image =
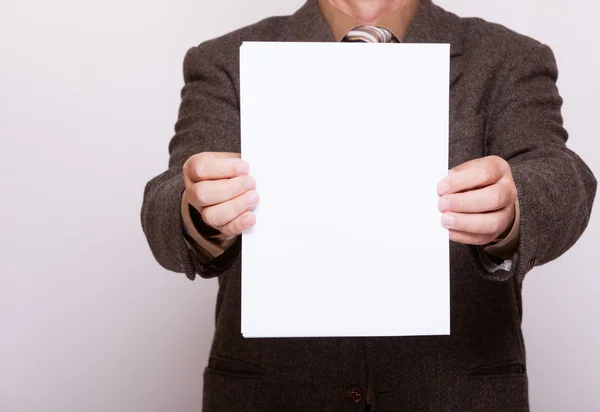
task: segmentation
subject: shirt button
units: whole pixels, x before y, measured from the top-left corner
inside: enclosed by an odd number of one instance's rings
[[[358,404],[362,401],[362,397],[363,397],[361,389],[360,389],[356,387],[351,387],[346,390],[345,396],[351,404]]]

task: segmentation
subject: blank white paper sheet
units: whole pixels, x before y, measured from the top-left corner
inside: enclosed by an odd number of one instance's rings
[[[449,275],[449,243],[447,231],[441,226],[436,185],[448,172],[449,44],[383,44],[244,42],[240,50],[241,152],[257,182],[260,199],[255,227],[242,236],[242,333],[244,337],[334,337],[448,335],[450,330]]]

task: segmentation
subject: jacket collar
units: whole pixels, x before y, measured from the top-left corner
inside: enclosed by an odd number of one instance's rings
[[[461,56],[463,55],[463,45],[461,25],[461,21],[459,17],[442,9],[430,0],[420,0],[419,5],[403,39],[403,43],[443,43],[450,44],[451,67],[450,80],[452,85],[460,76],[463,69]],[[335,42],[334,36],[318,5],[318,0],[308,0],[291,18],[291,22],[282,34],[281,40],[291,42]]]

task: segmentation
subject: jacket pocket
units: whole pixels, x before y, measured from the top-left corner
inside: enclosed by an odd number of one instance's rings
[[[474,412],[529,412],[528,383],[527,375],[523,373],[516,373],[511,369],[515,366],[511,366],[506,369],[489,369],[485,371],[481,370],[479,374],[472,374],[464,378],[460,390],[462,401],[459,410]]]
[[[223,374],[207,368],[204,373],[204,384],[202,408],[202,412],[264,412],[265,410],[263,403],[264,399],[264,395],[262,389],[262,379],[258,378],[242,378]]]
[[[520,376],[524,376],[526,371],[525,366],[522,362],[516,361],[511,362],[505,362],[494,364],[490,364],[478,366],[470,369],[468,373],[469,376],[484,377],[503,377]]]
[[[209,365],[204,372],[204,380],[202,412],[265,412],[263,382],[264,370],[258,366],[233,359],[218,357],[210,357]]]
[[[264,368],[258,365],[242,360],[220,355],[212,355],[209,359],[206,371],[210,373],[237,378],[244,378],[253,379],[262,377],[264,374]]]

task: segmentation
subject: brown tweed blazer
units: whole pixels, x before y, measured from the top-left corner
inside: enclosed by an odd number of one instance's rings
[[[189,49],[184,62],[185,83],[175,135],[171,141],[169,169],[146,184],[141,223],[156,261],[169,270],[195,276],[219,278],[215,336],[204,378],[204,412],[281,411],[364,411],[367,399],[378,412],[405,411],[525,411],[529,410],[524,341],[521,330],[521,286],[525,275],[535,266],[552,261],[572,246],[586,228],[596,191],[596,179],[577,155],[566,148],[567,134],[562,125],[561,100],[556,87],[557,68],[552,51],[541,43],[484,20],[460,18],[439,8],[429,0],[422,0],[404,41],[451,43],[450,167],[487,155],[498,155],[509,161],[519,193],[521,241],[510,271],[500,270],[490,274],[481,264],[475,247],[451,243],[451,336],[440,337],[279,339],[244,339],[240,332],[240,241],[210,265],[201,265],[183,233],[180,204],[184,187],[180,169],[187,157],[202,151],[240,151],[239,83],[238,56],[242,40],[332,42],[332,35],[319,10],[316,0],[309,0],[295,15],[271,18]]]

